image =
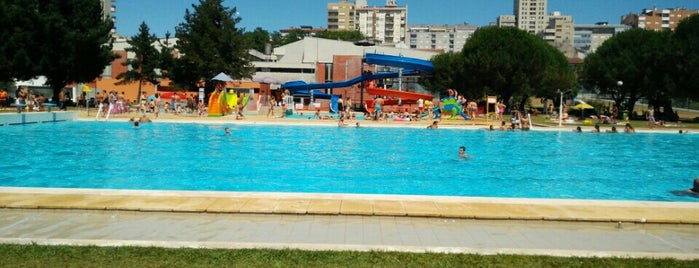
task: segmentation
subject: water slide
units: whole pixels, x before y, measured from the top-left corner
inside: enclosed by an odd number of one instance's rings
[[[223,102],[224,100],[223,96],[223,92],[215,91],[214,90],[209,97],[208,108],[208,117],[218,117],[223,116],[224,112]]]
[[[336,88],[347,87],[364,81],[389,78],[396,78],[400,76],[411,76],[431,73],[434,69],[432,62],[425,60],[400,56],[385,55],[381,54],[367,53],[364,59],[366,63],[371,64],[405,68],[400,72],[379,72],[371,74],[364,74],[345,81],[309,84],[303,81],[291,81],[283,84],[281,88],[289,90],[293,96],[308,97],[313,94],[314,98],[331,100],[331,110],[337,111],[337,99],[339,99],[339,95],[329,94],[317,89]],[[421,94],[412,92],[377,88],[366,89],[370,94],[395,97],[410,100],[416,100],[420,98],[427,99],[431,99],[433,95],[425,94]]]

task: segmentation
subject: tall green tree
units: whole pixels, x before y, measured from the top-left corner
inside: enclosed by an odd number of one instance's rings
[[[461,52],[447,52],[449,53],[444,53],[433,56],[431,60],[434,66],[434,70],[431,75],[420,78],[419,82],[425,86],[430,91],[434,93],[440,93],[444,94],[447,90],[451,88],[455,89],[459,88],[463,88],[464,84],[463,74],[462,67],[463,69],[463,57]],[[475,96],[466,96],[470,98]]]
[[[159,39],[160,48],[159,57],[160,63],[161,77],[163,78],[172,76],[170,71],[175,67],[175,62],[176,52],[174,48],[174,44],[170,42],[171,34],[168,30],[165,35],[164,40],[160,41]]]
[[[38,11],[41,28],[39,32],[42,40],[46,40],[38,48],[40,55],[38,60],[33,63],[38,64],[39,74],[47,77],[47,83],[51,85],[55,97],[68,83],[79,82],[87,82],[92,81],[100,75],[108,64],[116,58],[115,54],[111,51],[112,38],[111,31],[113,27],[112,20],[104,18],[100,1],[91,0],[43,0],[38,2]]]
[[[699,99],[699,71],[699,15],[694,15],[681,21],[677,26],[674,37],[676,41],[678,54],[677,59],[679,63],[679,77],[678,81],[679,85],[675,97],[686,98]]]
[[[113,27],[111,20],[104,18],[100,2],[92,0],[6,0],[0,2],[1,23],[0,33],[0,80],[23,79],[44,75],[53,89],[55,97],[68,84],[74,82],[88,82],[97,78],[115,57],[111,50],[111,31]]]
[[[127,60],[122,64],[128,67],[126,71],[117,75],[116,78],[122,80],[118,83],[122,84],[138,82],[138,96],[141,96],[142,87],[144,82],[149,82],[156,85],[161,75],[155,71],[160,68],[161,62],[161,57],[159,52],[153,45],[159,41],[157,37],[149,32],[149,28],[145,22],[141,22],[139,32],[127,41],[130,46],[125,51],[134,53],[135,57]]]
[[[459,79],[463,79],[464,87],[457,90],[468,92],[464,95],[480,96],[486,95],[498,95],[505,102],[522,108],[531,96],[538,95],[548,96],[555,94],[556,90],[573,86],[576,82],[572,70],[566,63],[567,61],[563,54],[538,37],[514,27],[485,27],[477,30],[467,42],[462,50],[463,62],[463,70]]]
[[[304,39],[305,36],[307,36],[307,33],[300,29],[296,29],[282,36],[280,32],[274,32],[272,35],[272,43],[274,47],[282,46],[291,43]]]
[[[183,56],[179,58],[173,71],[173,80],[186,87],[194,88],[198,82],[208,80],[220,72],[223,72],[234,78],[250,78],[254,70],[248,59],[248,49],[241,29],[235,27],[241,20],[235,7],[231,8],[224,7],[221,0],[200,0],[198,5],[192,4],[193,13],[188,8],[185,12],[184,21],[176,27],[175,36],[179,39],[176,47]],[[206,88],[211,91],[210,85]]]
[[[326,31],[320,32],[315,34],[315,37],[319,38],[335,40],[350,41],[354,42],[355,41],[359,41],[367,38],[360,32],[355,30],[354,31],[346,30],[341,30],[339,31]]]
[[[672,42],[672,33],[668,31],[661,32],[641,29],[633,29],[621,33],[609,39],[592,54],[586,57],[583,68],[583,82],[587,87],[596,89],[599,93],[609,95],[620,109],[632,114],[637,101],[642,98],[648,98],[652,105],[664,106],[666,115],[673,114],[672,107],[668,103],[672,89],[676,87],[675,78],[677,71]]]
[[[38,36],[42,26],[37,13],[38,9],[38,1],[12,0],[0,1],[0,26],[0,67],[0,81],[10,81],[14,79],[24,80],[29,79],[35,76],[39,73],[38,66],[34,63],[39,59],[38,46],[40,45]]]
[[[251,32],[245,32],[244,34],[245,40],[247,47],[254,49],[260,52],[265,52],[265,47],[270,41],[270,33],[267,31],[259,27]]]

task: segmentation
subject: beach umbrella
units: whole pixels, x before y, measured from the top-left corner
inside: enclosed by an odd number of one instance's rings
[[[580,103],[576,105],[571,108],[577,109],[581,111],[581,117],[584,118],[584,110],[587,109],[594,109],[594,107],[586,103]]]
[[[226,74],[222,72],[220,73],[211,79],[211,80],[215,81],[228,82],[232,82],[234,81],[231,77]]]

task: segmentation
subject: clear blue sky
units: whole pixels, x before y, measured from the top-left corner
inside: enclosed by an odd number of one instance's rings
[[[242,19],[240,26],[250,31],[260,27],[271,32],[286,28],[306,25],[321,28],[327,27],[327,2],[339,2],[339,0],[223,0],[224,6],[236,7]],[[494,21],[498,15],[513,14],[513,0],[397,0],[399,6],[408,6],[408,24],[458,24],[465,23],[482,26]],[[193,12],[192,4],[198,4],[199,0],[116,0],[117,33],[126,36],[135,35],[141,22],[145,21],[153,33],[162,38],[168,30],[174,35],[175,26],[182,22],[186,8]],[[654,8],[684,7],[690,9],[699,9],[699,0],[548,0],[548,12],[560,11],[565,15],[571,15],[576,23],[583,24],[605,21],[612,23],[619,23],[621,16],[630,13],[638,13],[644,8]],[[385,0],[368,0],[369,6],[385,6]]]

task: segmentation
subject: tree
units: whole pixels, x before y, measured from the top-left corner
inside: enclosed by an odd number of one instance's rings
[[[237,14],[236,8],[227,8],[222,5],[222,0],[200,0],[198,5],[192,5],[194,13],[190,13],[189,8],[185,12],[184,21],[177,26],[175,36],[179,39],[176,48],[184,55],[176,61],[176,65],[173,71],[173,79],[178,83],[187,87],[194,88],[198,82],[210,79],[218,73],[223,72],[235,78],[250,78],[254,70],[248,59],[248,49],[241,30],[235,27],[242,20]],[[210,84],[206,89],[211,90]]]
[[[678,81],[679,85],[676,93],[673,97],[682,97],[686,98],[699,99],[699,71],[699,15],[694,15],[681,21],[677,26],[674,37],[676,41],[678,54],[677,59],[679,63],[679,74]]]
[[[444,93],[451,88],[462,88],[463,84],[462,70],[463,64],[463,57],[461,52],[450,52],[433,56],[431,60],[434,66],[434,70],[430,76],[420,78],[420,83],[424,85],[434,93]]]
[[[170,77],[170,70],[174,69],[175,63],[175,51],[174,47],[170,42],[171,33],[168,31],[165,35],[164,41],[160,42],[159,39],[160,49],[159,55],[161,74],[161,78]]]
[[[268,43],[270,43],[270,33],[267,31],[259,27],[258,27],[253,31],[244,33],[247,48],[248,47],[254,49],[260,52],[265,52],[265,48]]]
[[[540,38],[514,27],[485,27],[476,31],[465,45],[462,51],[463,61],[463,71],[457,79],[463,81],[463,87],[459,91],[464,91],[467,96],[499,95],[505,103],[510,103],[521,108],[531,96],[536,95],[552,96],[559,89],[573,86],[575,81],[572,69],[568,66],[566,58],[557,50]]]
[[[34,62],[39,59],[38,50],[38,32],[42,26],[38,20],[39,17],[37,13],[38,7],[38,1],[12,0],[0,1],[0,20],[0,39],[0,81],[10,81],[14,79],[24,80],[29,79],[37,75],[39,71]]]
[[[677,70],[672,51],[672,45],[671,32],[666,31],[662,32],[640,29],[632,29],[614,36],[602,44],[597,51],[586,58],[583,67],[583,82],[587,87],[596,89],[599,93],[609,95],[618,107],[632,115],[636,103],[639,99],[644,97],[657,106],[664,106],[666,115],[673,114],[671,105],[668,105],[671,90],[675,85],[673,76],[676,75]]]
[[[360,31],[340,30],[342,31],[325,31],[316,33],[315,37],[319,38],[335,40],[350,41],[352,42],[367,39]]]
[[[307,36],[307,33],[300,29],[296,29],[292,31],[283,36],[278,32],[274,32],[272,35],[272,43],[274,47],[282,46],[291,43],[301,40],[306,36]]]
[[[145,22],[142,22],[139,28],[139,33],[132,37],[127,41],[130,47],[126,48],[126,52],[131,52],[135,54],[135,58],[126,60],[123,65],[129,67],[126,72],[121,73],[116,76],[117,79],[121,79],[120,84],[130,83],[135,82],[139,82],[137,96],[141,96],[142,84],[146,81],[156,85],[160,76],[155,70],[160,68],[161,60],[161,56],[157,49],[152,45],[159,41],[154,34],[149,34],[149,28]]]
[[[111,30],[113,26],[112,21],[104,19],[99,1],[85,0],[8,0],[0,2],[1,21],[0,38],[0,80],[27,79],[41,75],[45,75],[56,96],[68,83],[92,81],[102,73],[105,67],[116,57],[111,51]]]
[[[47,83],[51,85],[55,97],[68,83],[79,82],[87,82],[92,81],[100,75],[108,64],[116,58],[111,49],[112,38],[111,33],[113,26],[112,20],[104,19],[100,2],[91,0],[43,0],[38,3],[38,20],[41,26],[38,32],[41,40],[50,40],[46,42],[42,42],[37,48],[40,54],[39,59],[33,63],[38,65],[38,74],[47,76]]]

